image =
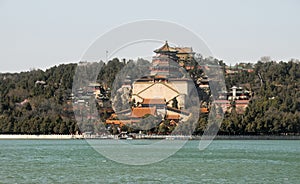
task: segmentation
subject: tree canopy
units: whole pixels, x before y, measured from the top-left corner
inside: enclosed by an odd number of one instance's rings
[[[72,91],[72,85],[76,64],[62,64],[64,65],[55,66],[45,71],[39,70],[17,73],[6,73],[0,74],[0,133],[5,134],[11,133],[18,134],[24,133],[29,134],[66,134],[73,133],[80,131],[74,117],[72,106],[69,102],[69,98]],[[244,114],[238,114],[233,107],[232,113],[226,113],[225,117],[220,129],[219,134],[234,135],[251,134],[300,134],[300,65],[298,61],[280,62],[270,61],[266,62],[258,61],[256,64],[238,64],[233,67],[237,72],[232,75],[225,75],[227,89],[232,86],[244,86],[254,93],[254,94]],[[102,63],[102,69],[98,76],[97,81],[109,88],[120,83],[115,83],[116,78],[123,79],[127,76],[125,71],[121,76],[120,71],[127,65],[132,65],[131,61],[127,63],[121,62],[117,59],[113,59],[106,64]],[[196,129],[194,134],[202,134],[207,123],[207,115],[201,115]],[[195,67],[190,73],[195,81],[202,72]],[[173,107],[177,105],[176,98],[172,102]],[[150,67],[146,62],[142,61],[144,67]],[[226,65],[221,61],[219,62],[225,70]],[[160,131],[163,131],[165,124],[161,124]],[[238,70],[242,65],[245,70]],[[136,76],[144,74],[141,71]],[[201,95],[201,89],[197,92]],[[247,68],[252,70],[250,73]]]

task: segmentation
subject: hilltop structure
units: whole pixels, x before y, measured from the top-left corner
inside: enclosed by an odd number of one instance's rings
[[[181,65],[193,59],[195,53],[193,51],[191,47],[170,47],[167,40],[163,46],[155,50],[155,56],[153,56],[150,76],[143,77],[133,82],[132,87],[131,101],[133,102],[133,106],[131,110],[125,110],[118,113],[127,116],[130,120],[117,120],[117,118],[111,118],[105,122],[108,124],[116,124],[121,125],[129,123],[136,123],[147,115],[157,116],[161,116],[164,120],[168,120],[175,124],[182,120],[186,120],[190,114],[185,111],[187,104],[186,102],[189,95],[194,87],[194,83],[191,79],[187,78],[181,70],[182,69]]]
[[[195,51],[194,53],[191,47],[173,47],[169,46],[168,42],[166,41],[164,45],[162,47],[155,50],[153,51],[157,54],[153,57],[152,62],[151,75],[161,75],[169,77],[181,77],[180,75],[179,68],[183,66],[194,59]]]
[[[186,111],[191,92],[195,89],[195,84],[206,95],[209,100],[210,94],[209,80],[216,80],[204,74],[195,78],[195,82],[188,77],[187,72],[194,69],[195,65],[199,70],[201,68],[194,59],[195,55],[191,47],[171,47],[166,40],[164,45],[154,51],[155,55],[153,56],[152,63],[150,70],[150,76],[146,76],[138,79],[130,85],[127,78],[122,87],[122,88],[126,87],[127,91],[131,91],[131,99],[130,100],[132,105],[131,109],[126,109],[116,113],[119,115],[113,114],[106,122],[106,124],[112,124],[122,126],[126,124],[131,124],[138,123],[146,117],[150,115],[156,117],[162,117],[162,121],[168,121],[175,125],[188,119],[191,114]],[[223,112],[231,112],[233,108],[235,109],[238,114],[242,114],[248,105],[251,94],[251,92],[239,87],[233,86],[229,91],[221,91],[213,104],[207,101],[203,101],[199,107],[199,112],[203,114],[209,113],[211,105],[216,105],[221,108],[222,108]],[[118,115],[125,116],[125,120],[119,120]]]
[[[165,104],[168,106],[172,106],[172,101],[176,101],[178,102],[177,107],[179,109],[185,109],[186,107],[186,99],[193,89],[194,85],[193,81],[189,79],[185,78],[168,78],[165,76],[151,76],[149,77],[145,77],[138,80],[133,83],[132,96],[132,100],[133,98],[136,103],[141,103],[146,99],[151,99],[162,98],[166,100]]]
[[[239,87],[234,86],[230,88],[230,91],[223,91],[219,93],[219,97],[215,102],[216,105],[222,108],[223,112],[231,112],[234,107],[236,111],[239,114],[243,114],[248,106],[250,99],[252,95],[252,92],[244,89],[245,88]]]

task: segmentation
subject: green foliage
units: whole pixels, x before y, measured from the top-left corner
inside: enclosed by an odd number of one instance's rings
[[[300,109],[300,64],[292,61],[287,62],[280,62],[278,63],[273,61],[264,63],[260,61],[254,65],[254,73],[249,73],[244,71],[225,79],[228,86],[237,85],[243,85],[248,87],[254,92],[254,96],[250,102],[246,112],[242,115],[237,115],[233,113],[226,115],[220,133],[235,134],[295,134],[300,133],[300,115],[299,117]]]
[[[4,74],[0,74],[0,133],[4,133],[53,134],[55,133],[62,134],[74,133],[80,130],[75,120],[73,110],[71,105],[67,103],[73,84],[73,78],[76,66],[75,64],[61,65],[55,66],[45,71],[37,70],[12,74],[8,73]],[[240,72],[225,77],[227,89],[234,85],[239,86],[243,86],[254,93],[249,105],[244,114],[238,114],[233,107],[232,113],[226,113],[223,123],[218,134],[238,135],[245,134],[300,134],[300,71],[299,62],[276,62],[272,61],[268,62],[262,62],[260,61],[255,64],[239,64],[233,67]],[[136,73],[130,78],[135,79],[144,75],[149,68],[149,62],[141,59],[137,64],[130,61],[126,64],[115,58],[106,64],[102,63],[94,64],[103,68],[98,76],[97,81],[107,88],[119,87],[129,73]],[[194,134],[202,134],[206,127],[208,119],[207,115],[202,114]],[[189,73],[195,82],[203,74],[203,70],[199,69],[197,63],[189,64],[194,67]],[[161,134],[168,132],[172,126],[169,126],[169,122],[165,121],[157,126],[155,131]],[[101,124],[89,121],[86,125],[98,131],[102,131],[106,128]],[[210,95],[198,89],[199,97],[201,101],[205,101],[209,100]],[[152,119],[145,119],[146,131],[155,125],[151,125]],[[100,116],[103,122],[109,116],[104,110]],[[83,76],[78,77],[77,81],[89,76],[85,73],[81,72]],[[221,61],[216,61],[222,66],[225,72],[226,65]],[[253,70],[253,72],[238,69],[241,67]],[[171,103],[175,107],[178,105],[175,98]],[[121,128],[130,131],[133,127],[125,127]],[[110,106],[110,102],[106,101],[103,106]],[[116,127],[112,127],[111,131],[117,132]],[[135,105],[133,100],[131,106]],[[95,65],[95,72],[97,68]]]
[[[178,102],[175,96],[172,100],[172,106],[173,108],[177,108],[178,110]]]
[[[35,134],[63,134],[74,133],[79,130],[76,127],[76,123],[73,116],[73,113],[68,111],[70,108],[66,102],[71,90],[74,72],[76,65],[74,64],[70,64],[66,65],[62,65],[53,67],[45,71],[39,70],[35,70],[28,72],[24,72],[17,74],[0,74],[0,133]]]

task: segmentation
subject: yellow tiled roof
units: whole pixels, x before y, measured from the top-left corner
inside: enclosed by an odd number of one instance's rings
[[[169,46],[167,40],[164,45],[160,48],[155,50],[154,52],[158,53],[161,52],[177,52],[177,50]]]
[[[156,107],[135,107],[137,108],[133,108],[132,111],[131,117],[136,118],[140,118],[146,115],[146,114],[155,115],[156,115]]]
[[[143,104],[166,104],[165,99],[161,98],[155,98],[151,99],[149,98],[145,98],[142,103]]]

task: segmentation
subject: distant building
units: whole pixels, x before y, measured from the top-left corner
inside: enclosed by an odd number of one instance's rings
[[[150,108],[155,107],[158,115],[162,115],[164,117],[166,113],[166,103],[165,99],[161,98],[146,98],[142,100],[141,106],[144,108]]]
[[[200,79],[196,82],[198,83],[200,88],[205,89],[209,88],[209,81],[208,76],[204,75],[206,76],[203,76],[202,78],[198,78]]]
[[[151,115],[156,116],[157,114],[157,110],[155,106],[153,107],[137,107],[132,109],[130,117],[133,119],[137,119],[142,118],[146,115]]]
[[[39,81],[39,80],[35,82],[36,85],[40,84],[41,85],[46,85],[46,82],[44,81]]]
[[[185,65],[185,63],[193,59],[195,54],[190,47],[169,47],[167,40],[164,45],[153,51],[156,53],[152,60],[152,65],[150,75],[141,78],[133,82],[132,85],[128,77],[125,79],[121,88],[129,87],[132,91],[131,100],[135,105],[130,109],[118,112],[119,115],[126,116],[125,120],[116,120],[112,117],[105,122],[108,124],[113,124],[122,126],[128,123],[138,123],[146,115],[160,116],[166,120],[168,120],[175,125],[181,120],[186,120],[190,114],[189,112],[185,112],[187,99],[192,90],[195,88],[194,83],[191,79],[185,77],[182,72],[180,72],[181,65]]]
[[[151,74],[152,75],[161,75],[169,77],[181,77],[180,75],[179,68],[183,66],[188,62],[194,59],[195,51],[194,53],[191,47],[170,47],[167,41],[166,41],[164,45],[160,48],[153,51],[157,54],[153,57],[152,63]]]
[[[223,91],[219,93],[219,98],[213,102],[215,103],[215,104],[223,109],[223,112],[231,112],[232,108],[234,107],[236,110],[238,114],[243,114],[248,106],[251,96],[252,93],[250,91],[243,89],[245,88],[233,86],[229,92],[225,91]]]
[[[194,84],[192,80],[185,78],[167,78],[163,76],[153,76],[149,77],[145,77],[138,80],[133,83],[132,94],[132,99],[135,99],[136,103],[142,103],[144,99],[148,99],[151,98],[153,99],[158,98],[162,98],[166,100],[166,104],[170,106],[171,106],[172,102],[172,101],[175,97],[178,102],[178,108],[181,109],[185,109],[185,105],[186,99],[191,92],[194,87]]]

